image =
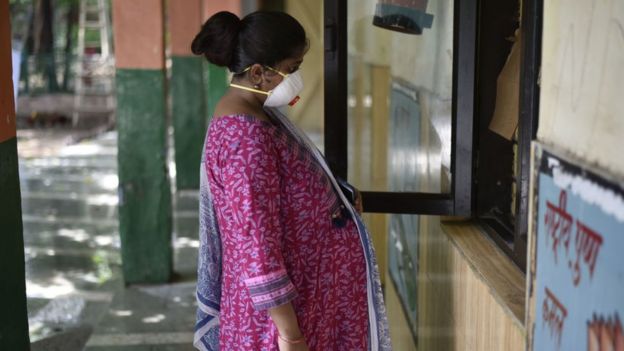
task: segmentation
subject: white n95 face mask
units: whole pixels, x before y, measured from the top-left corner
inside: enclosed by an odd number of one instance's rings
[[[303,88],[303,80],[299,71],[297,71],[291,74],[285,75],[283,80],[272,90],[268,92],[269,94],[263,105],[269,107],[281,107],[286,105],[293,106],[300,99],[299,94]]]
[[[285,74],[277,70],[267,66],[267,68],[281,75],[283,79],[274,89],[268,92],[232,83],[229,85],[233,87],[261,94],[267,95],[267,98],[264,103],[264,107],[282,107],[288,105],[292,106],[300,99],[298,95],[303,88],[303,80],[299,71],[297,71],[291,74]]]

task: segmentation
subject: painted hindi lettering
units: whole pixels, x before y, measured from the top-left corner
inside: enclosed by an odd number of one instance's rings
[[[555,340],[558,348],[560,344],[562,332],[563,331],[564,323],[568,313],[566,308],[552,292],[546,287],[545,288],[546,296],[543,302],[543,320],[548,327],[551,335]]]

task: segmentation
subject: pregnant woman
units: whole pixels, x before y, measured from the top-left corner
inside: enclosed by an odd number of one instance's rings
[[[312,350],[316,351],[391,350],[378,272],[370,238],[360,218],[361,205],[357,191],[354,199],[347,199],[319,151],[306,136],[277,109],[296,102],[303,83],[298,70],[308,49],[308,42],[304,29],[293,17],[281,12],[255,12],[241,19],[229,12],[219,12],[206,22],[192,43],[192,51],[214,64],[228,68],[233,74],[230,87],[217,105],[206,135],[201,166],[200,227],[200,246],[197,289],[198,313],[194,344],[199,350]]]

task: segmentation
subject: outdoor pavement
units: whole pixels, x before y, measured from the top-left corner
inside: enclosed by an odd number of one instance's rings
[[[18,131],[18,146],[20,157],[20,178],[22,195],[29,325],[33,351],[78,350],[98,351],[145,350],[192,350],[192,335],[196,307],[194,297],[198,240],[197,191],[176,192],[174,196],[174,215],[175,279],[169,284],[125,287],[122,278],[117,213],[117,158],[116,132],[109,132],[78,142],[71,131],[56,130],[52,131]]]

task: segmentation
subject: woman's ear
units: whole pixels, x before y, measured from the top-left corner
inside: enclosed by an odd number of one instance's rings
[[[253,64],[249,70],[248,72],[248,76],[250,81],[254,86],[254,87],[258,86],[262,83],[263,77],[263,72],[264,70],[261,64]]]

